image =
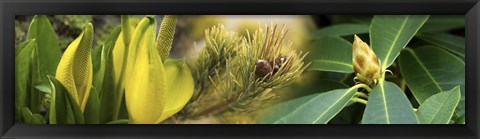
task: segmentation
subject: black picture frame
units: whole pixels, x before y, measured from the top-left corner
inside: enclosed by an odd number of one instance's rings
[[[262,0],[123,0],[119,1],[107,0],[103,1],[97,0],[78,0],[74,1],[56,0],[1,0],[0,5],[0,67],[0,138],[27,138],[34,137],[51,138],[55,137],[59,138],[72,137],[81,138],[94,137],[163,138],[187,138],[192,137],[201,138],[261,138],[265,137],[286,138],[301,137],[310,138],[332,138],[359,137],[363,138],[382,137],[415,138],[479,138],[480,101],[478,93],[480,89],[479,80],[480,74],[478,69],[480,54],[480,2],[476,0],[330,0],[276,0],[272,1]],[[466,51],[466,125],[460,125],[32,125],[14,124],[14,34],[14,21],[15,15],[32,15],[34,14],[84,14],[88,15],[105,14],[158,14],[163,15],[168,14],[187,15],[206,14],[239,15],[260,14],[293,15],[344,14],[442,14],[447,15],[456,14],[465,15]]]

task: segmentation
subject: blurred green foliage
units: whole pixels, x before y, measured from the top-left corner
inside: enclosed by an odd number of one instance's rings
[[[95,40],[94,39],[93,47],[101,46],[107,38],[109,34],[114,28],[118,26],[119,20],[117,16],[111,15],[55,15],[53,16],[47,16],[52,23],[53,26],[58,38],[59,46],[64,50],[74,39],[77,36],[81,33],[83,27],[89,23],[95,24],[95,38],[100,38]],[[15,44],[18,45],[18,43],[26,39],[25,35],[28,29],[28,26],[33,16],[17,16],[15,22]]]

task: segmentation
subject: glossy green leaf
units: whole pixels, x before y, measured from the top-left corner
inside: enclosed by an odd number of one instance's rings
[[[451,90],[438,93],[425,100],[425,102],[421,105],[420,106],[416,112],[417,115],[420,123],[423,124],[448,124],[459,102],[461,97],[460,89],[459,85]]]
[[[46,122],[46,121],[42,115],[38,114],[32,114],[32,113],[27,107],[23,107],[21,110],[21,112],[23,119],[24,123],[31,124],[45,124]]]
[[[419,31],[419,32],[426,33],[431,33],[444,32],[449,31],[455,29],[460,29],[465,27],[465,19],[464,15],[432,15],[425,24]]]
[[[15,57],[17,57],[20,53],[21,52],[26,48],[27,48],[27,45],[31,42],[35,40],[36,39],[30,39],[32,40],[28,40],[24,42],[20,42],[15,48]]]
[[[382,70],[384,70],[389,67],[400,53],[401,49],[403,49],[417,32],[427,20],[429,16],[425,15],[375,15],[370,26],[370,45],[377,56],[381,60]]]
[[[454,120],[454,124],[465,124],[465,115],[461,115],[459,118],[455,113],[452,117],[452,120]],[[457,108],[458,110],[458,105]]]
[[[34,40],[30,40],[19,44],[16,49],[17,51],[18,49],[17,54],[15,58],[15,99],[16,115],[16,119],[19,120],[21,119],[21,109],[28,106],[28,100],[30,92],[30,88],[29,84],[31,84],[31,81],[30,76],[31,70],[32,56],[36,46],[36,41]]]
[[[409,88],[412,92],[418,102],[421,104],[428,98],[435,94],[443,91],[447,91],[453,88],[458,85],[464,86],[465,80],[465,64],[462,60],[450,53],[446,51],[436,47],[429,46],[425,46],[414,49],[407,48],[401,55],[399,59],[400,69],[406,83]]]
[[[357,91],[358,87],[354,87],[347,89],[339,89],[317,94],[310,95],[298,98],[281,103],[274,106],[268,110],[267,114],[263,116],[259,122],[263,124],[325,124],[344,108]]]
[[[29,39],[36,39],[37,47],[36,51],[38,55],[35,58],[37,69],[39,73],[32,75],[34,76],[33,81],[33,85],[41,84],[48,85],[48,80],[47,75],[55,75],[56,69],[60,59],[61,53],[61,49],[58,43],[56,34],[47,16],[41,15],[37,15],[33,17],[33,18],[29,27],[27,37]],[[34,111],[36,110],[31,110]]]
[[[87,102],[83,115],[85,119],[85,123],[88,124],[99,124],[100,122],[100,100],[98,94],[99,93],[98,90],[93,87],[92,88],[92,89]]]
[[[47,77],[49,77],[52,90],[52,94],[50,102],[49,117],[49,123],[52,124],[83,124],[85,123],[83,114],[82,113],[79,106],[77,104],[67,91],[65,87],[54,77],[50,76]]]
[[[55,79],[53,79],[54,77],[49,76],[51,86],[52,90],[52,94],[50,102],[49,117],[49,123],[52,124],[63,123],[63,124],[67,123],[66,120],[66,116],[65,111],[66,113],[66,108],[65,103],[66,105],[65,95],[66,89]]]
[[[322,28],[317,31],[313,34],[314,38],[313,36],[314,39],[324,36],[344,36],[357,34],[361,34],[368,33],[369,31],[369,26],[366,24],[358,24],[346,23],[344,24],[338,24]]]
[[[465,58],[465,38],[458,36],[446,33],[439,33],[435,34],[420,34],[415,37],[417,37],[423,40],[436,46],[438,46],[451,52],[459,56],[463,59]]]
[[[352,44],[346,40],[337,36],[338,37],[330,36],[326,36],[319,38],[312,51],[315,55],[312,55],[312,63],[309,67],[310,70],[330,71],[334,72],[349,73],[353,73],[352,58]]]
[[[417,124],[418,122],[417,118],[413,110],[413,108],[403,91],[395,84],[390,82],[381,80],[377,86],[373,90],[373,91],[369,97],[367,105],[363,115],[362,124]]]
[[[51,93],[51,90],[50,85],[46,84],[38,84],[34,86],[34,88],[41,92],[46,93]]]
[[[114,92],[115,86],[115,75],[113,63],[113,51],[109,51],[107,54],[108,59],[107,60],[105,64],[106,64],[106,66],[103,81],[101,88],[101,92],[99,93],[99,97],[101,101],[100,115],[101,115],[100,120],[101,124],[112,120],[112,115],[114,115],[115,103],[112,102],[117,102],[118,97],[118,93]],[[105,90],[109,90],[110,91],[105,91]]]
[[[97,90],[100,103],[99,107],[99,111],[100,115],[99,120],[100,123],[105,123],[112,120],[112,117],[115,104],[117,100],[117,93],[114,92],[115,86],[115,76],[113,64],[113,50],[115,43],[119,37],[120,33],[120,27],[116,27],[106,40],[104,45],[95,49],[93,55],[93,62],[94,74],[93,87]]]
[[[120,27],[116,27],[106,40],[104,44],[101,46],[96,48],[92,54],[93,55],[92,57],[93,61],[92,62],[94,75],[93,76],[93,86],[100,92],[101,92],[107,67],[107,61],[111,59],[111,55],[110,53],[120,32]],[[112,72],[114,71],[109,71]]]
[[[28,107],[24,107],[22,108],[21,109],[22,120],[24,123],[31,124],[32,122],[32,113],[29,109]]]
[[[104,49],[104,44],[100,45],[102,46],[97,46],[94,50],[93,48],[92,55],[92,69],[94,73],[93,77],[95,78],[99,72],[99,71],[102,67],[102,53]],[[94,81],[95,83],[95,80]]]
[[[428,46],[412,49],[405,49],[406,51],[401,54],[399,60],[401,72],[408,87],[409,87],[417,101],[421,104],[428,98],[436,93],[449,90],[460,84],[461,95],[461,99],[458,105],[455,113],[457,117],[461,117],[465,112],[465,63],[461,59],[446,51],[437,47]]]
[[[27,90],[29,90],[27,97],[28,96],[27,102],[28,100],[28,106],[32,113],[39,113],[40,111],[40,106],[42,95],[41,90],[37,90],[37,86],[42,86],[46,85],[41,81],[42,72],[40,67],[41,67],[40,63],[39,58],[40,55],[38,50],[36,49],[39,49],[38,44],[35,47],[31,61],[32,61],[30,67],[30,73],[29,77],[28,88]]]
[[[32,114],[31,121],[32,124],[46,124],[46,120],[45,119],[42,115],[38,114]]]

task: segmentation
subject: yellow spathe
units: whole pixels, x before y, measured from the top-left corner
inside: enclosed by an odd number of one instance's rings
[[[56,72],[56,77],[62,84],[70,94],[74,98],[76,103],[80,106],[82,112],[84,112],[87,101],[89,97],[90,91],[92,84],[92,78],[93,74],[92,67],[92,60],[91,56],[93,36],[93,28],[92,24],[88,24],[83,30],[81,34],[68,46],[61,59]]]

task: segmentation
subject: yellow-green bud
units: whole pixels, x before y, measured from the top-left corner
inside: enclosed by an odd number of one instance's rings
[[[353,56],[352,58],[353,66],[356,77],[355,79],[358,79],[359,82],[364,83],[370,86],[376,84],[378,80],[381,76],[381,68],[380,61],[372,50],[368,45],[368,44],[364,42],[356,35],[354,35],[354,39],[352,49],[353,47]]]

